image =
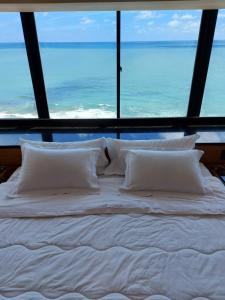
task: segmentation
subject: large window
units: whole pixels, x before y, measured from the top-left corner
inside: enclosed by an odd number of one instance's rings
[[[37,117],[37,115],[31,78],[28,63],[21,23],[19,13],[0,13],[0,118],[28,118]]]
[[[139,11],[137,12],[122,12],[121,19],[122,50],[121,51],[122,59],[121,104],[121,116],[126,117],[153,117],[186,116],[194,64],[201,15],[201,11]]]
[[[225,10],[220,10],[218,15],[216,28],[213,45],[210,62],[207,78],[201,112],[201,116],[225,116]]]
[[[176,131],[186,132],[206,130],[211,131],[212,125],[217,125],[219,140],[224,133],[225,97],[225,10],[220,10],[217,18],[217,10],[184,10],[146,11],[74,12],[0,13],[0,116],[1,129],[23,127],[23,130],[46,128],[93,128],[110,130],[118,128],[117,137],[121,128],[131,129],[132,137],[136,129],[156,127],[163,132],[167,132],[169,127]],[[47,140],[64,139],[63,135],[45,131],[37,136]],[[66,139],[83,138],[83,136],[67,135]],[[37,109],[39,119],[25,120],[16,120],[20,118],[37,118]],[[71,119],[58,121],[53,119]],[[156,137],[155,133],[147,136]]]
[[[50,113],[51,118],[112,118],[116,116],[116,12],[61,12],[57,13],[35,13],[38,36],[40,45],[43,69]]]

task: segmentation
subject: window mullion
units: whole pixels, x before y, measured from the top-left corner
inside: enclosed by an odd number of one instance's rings
[[[39,118],[46,119],[50,118],[48,106],[45,86],[43,73],[40,54],[38,41],[35,22],[34,14],[31,12],[26,12],[24,13],[20,13],[25,42],[28,59],[31,75],[34,92],[36,103],[38,115]]]
[[[218,10],[204,10],[202,13],[202,17],[201,22],[198,43],[194,68],[191,87],[189,100],[189,104],[187,114],[188,117],[198,117],[200,114],[201,108],[207,76],[211,52],[213,44],[214,34],[217,20]]]
[[[117,118],[120,118],[120,97],[121,87],[120,89],[121,83],[121,78],[120,74],[121,70],[121,13],[122,12],[118,11],[116,13],[116,39],[117,57]]]

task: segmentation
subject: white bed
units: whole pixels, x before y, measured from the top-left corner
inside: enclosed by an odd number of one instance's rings
[[[13,180],[0,185],[0,299],[30,299],[85,300],[89,299],[116,300],[225,300],[225,189],[221,182],[204,170],[205,179],[213,189],[213,194],[205,196],[195,196],[187,194],[139,192],[131,193],[119,191],[119,187],[123,179],[119,177],[100,177],[100,191],[91,192],[83,190],[79,192],[65,190],[63,195],[57,192],[33,193],[22,198],[14,198],[6,196],[16,181]]]

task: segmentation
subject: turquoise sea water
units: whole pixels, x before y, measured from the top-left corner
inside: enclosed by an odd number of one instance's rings
[[[40,43],[40,49],[50,112],[52,118],[93,118],[116,117],[116,43]],[[176,42],[126,42],[121,44],[121,117],[150,117],[185,116],[187,110],[196,50],[196,42],[188,41],[180,41]],[[37,117],[33,91],[26,53],[23,43],[0,44],[0,117]],[[201,114],[212,116],[225,116],[225,41],[216,41],[213,48]]]

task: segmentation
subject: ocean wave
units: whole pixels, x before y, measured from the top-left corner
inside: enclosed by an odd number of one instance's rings
[[[80,108],[76,110],[67,111],[63,111],[55,112],[51,113],[51,118],[58,119],[62,118],[69,119],[78,119],[101,118],[114,118],[116,117],[116,113],[114,112],[101,109],[88,109]]]
[[[50,117],[53,119],[77,119],[104,118],[115,118],[117,113],[103,109],[89,109],[79,108],[79,109],[67,111],[50,112]],[[14,112],[16,113],[10,112],[0,112],[0,118],[6,119],[21,118],[37,118],[37,115],[32,113],[21,113]]]
[[[5,119],[23,118],[37,118],[37,114],[29,113],[21,113],[5,112],[0,112],[0,118]]]

